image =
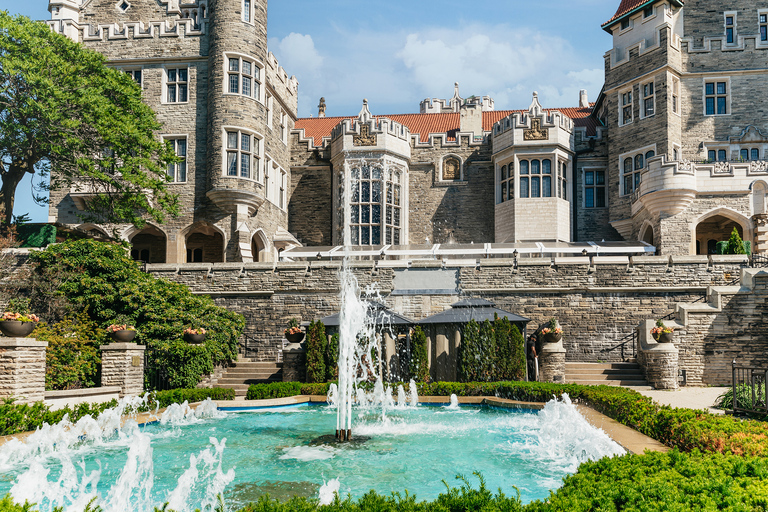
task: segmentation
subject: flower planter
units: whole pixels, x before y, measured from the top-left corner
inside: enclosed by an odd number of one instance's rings
[[[0,330],[6,337],[28,337],[32,332],[37,324],[37,322],[23,322],[16,320],[4,320],[0,322]]]
[[[298,343],[302,341],[304,339],[305,333],[301,332],[298,333],[290,334],[289,333],[285,334],[285,338],[291,343]]]
[[[673,332],[668,332],[670,333],[661,333],[653,337],[659,343],[671,343],[673,340]]]
[[[122,343],[127,343],[132,342],[136,335],[136,330],[130,330],[126,329],[124,330],[120,330],[109,333],[110,338],[114,341]]]
[[[551,332],[543,335],[543,341],[549,343],[554,343],[559,342],[562,338],[562,333],[557,333]]]
[[[185,341],[191,344],[199,344],[203,343],[206,337],[206,334],[202,334],[184,333],[184,337]]]

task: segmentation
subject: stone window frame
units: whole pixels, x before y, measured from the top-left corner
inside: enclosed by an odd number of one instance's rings
[[[676,143],[672,143],[672,161],[680,161],[681,153],[682,155],[682,150],[681,145]]]
[[[259,177],[262,176],[262,163],[264,160],[264,136],[260,133],[254,130],[238,126],[224,126],[222,129],[222,175],[231,178],[235,178],[259,182]],[[248,154],[250,158],[250,169],[248,177],[242,176],[242,154]],[[229,154],[236,154],[236,174],[229,174]],[[246,135],[250,137],[249,151],[242,148],[242,135]],[[237,133],[237,148],[230,147],[230,133]]]
[[[607,169],[601,165],[597,167],[586,167],[582,168],[582,190],[583,196],[582,204],[583,208],[591,210],[608,208],[607,176]],[[602,190],[603,205],[598,207],[598,192]],[[587,196],[590,189],[592,192],[592,206],[588,206]],[[602,173],[602,183],[598,183],[598,173]],[[588,183],[588,174],[592,173],[592,183]]]
[[[681,116],[680,89],[681,85],[681,81],[679,77],[672,75],[670,82],[671,86],[671,90],[670,99],[672,103],[670,109],[672,113]]]
[[[768,9],[758,9],[757,14],[758,18],[758,36],[756,39],[756,46],[761,47],[768,46]]]
[[[245,23],[251,25],[255,25],[255,5],[257,0],[241,0],[241,20]]]
[[[173,105],[186,104],[190,103],[190,98],[191,92],[190,87],[191,79],[190,66],[186,64],[167,64],[163,65],[162,82],[162,89],[163,93],[161,97],[161,104]],[[172,102],[169,98],[171,87],[173,87],[175,98]],[[186,75],[186,80],[180,80],[181,71],[184,71]],[[169,80],[172,71],[174,72],[175,80]],[[185,100],[180,100],[182,90],[185,95]]]
[[[620,21],[620,30],[619,34],[621,34],[632,29],[632,23],[630,17],[626,17]]]
[[[702,85],[703,101],[702,103],[703,115],[707,117],[718,116],[731,116],[731,109],[730,76],[722,77],[702,77]],[[718,98],[723,97],[725,98],[725,113],[717,113],[718,109]],[[714,98],[713,109],[713,113],[707,113],[707,98]],[[718,93],[718,85],[721,83],[725,83],[725,93]],[[707,86],[708,84],[713,84],[713,93],[708,95]]]
[[[547,154],[528,154],[516,156],[515,160],[516,174],[518,178],[519,187],[515,191],[515,199],[550,199],[558,197],[560,161],[555,154],[545,153]],[[545,178],[549,178],[549,195],[544,195],[545,189]],[[549,173],[545,172],[545,161],[549,161]],[[538,195],[533,195],[536,187],[538,190]],[[535,188],[533,183],[538,183]],[[535,161],[539,165],[534,165]]]
[[[738,32],[737,11],[724,11],[723,28],[724,26],[723,40],[725,45],[734,46],[738,44]]]
[[[118,12],[122,14],[127,12],[130,8],[132,4],[126,0],[118,0],[115,4],[115,8]]]
[[[274,98],[272,94],[268,92],[265,92],[265,106],[267,113],[266,118],[267,122],[267,126],[271,129],[273,128],[273,120]]]
[[[618,112],[619,126],[626,126],[633,123],[634,117],[634,86],[630,86],[618,91]],[[629,121],[626,121],[624,114],[627,108],[630,116]]]
[[[557,185],[558,189],[557,192],[557,197],[564,200],[568,201],[568,168],[571,160],[558,159],[557,176]]]
[[[278,204],[277,206],[282,210],[287,210],[286,192],[287,184],[287,173],[284,169],[280,168],[280,180],[279,185]]]
[[[722,145],[705,145],[705,150],[707,153],[707,159],[706,159],[708,163],[721,162],[726,162],[730,161],[729,146],[720,144]]]
[[[497,176],[496,183],[498,184],[497,189],[497,199],[496,204],[512,201],[515,196],[515,171],[514,158],[497,165]]]
[[[287,203],[285,196],[281,197],[281,193],[284,194],[287,187],[287,171],[280,166],[274,158],[269,153],[265,153],[265,164],[263,177],[264,193],[264,197],[272,204],[282,210],[287,210]],[[282,198],[284,206],[280,206]]]
[[[440,183],[447,184],[461,182],[465,182],[464,175],[464,159],[460,155],[452,153],[444,155],[439,159],[438,176],[438,180]],[[444,179],[443,173],[444,171],[443,167],[446,160],[450,158],[454,158],[458,160],[459,164],[459,179]]]
[[[655,80],[653,79],[646,82],[642,82],[639,86],[639,91],[640,95],[639,102],[639,110],[640,118],[642,119],[654,117],[656,112],[656,91]],[[650,114],[649,111],[649,100],[650,102]]]
[[[642,23],[650,22],[656,18],[658,14],[658,6],[650,5],[652,6],[645,7],[642,12]]]
[[[144,87],[143,66],[122,66],[117,68],[119,70],[130,76],[140,87],[143,91]],[[137,72],[138,74],[138,80],[137,77]]]
[[[189,139],[188,134],[164,134],[161,138],[165,141],[171,142],[176,156],[184,156],[183,161],[175,164],[170,164],[167,170],[167,173],[171,179],[168,183],[171,184],[182,184],[188,182],[188,175],[189,167],[188,163],[189,159]],[[184,155],[179,155],[178,141],[184,140]],[[183,179],[179,179],[179,173],[182,173]]]
[[[657,146],[656,143],[629,151],[619,155],[618,159],[619,171],[619,197],[625,197],[630,196],[638,189],[641,182],[641,175],[647,168],[647,159],[651,158],[657,155]],[[629,172],[627,172],[627,162],[631,162]],[[643,164],[641,168],[637,166],[638,161]],[[627,183],[627,175],[631,175],[631,179]],[[648,156],[651,151],[653,155]]]
[[[224,78],[222,86],[223,95],[238,96],[255,100],[263,104],[265,103],[264,70],[264,66],[262,62],[255,58],[246,54],[235,52],[223,52],[223,68]],[[251,95],[242,94],[243,87],[242,86],[244,77],[252,80],[251,85]],[[238,78],[238,92],[231,92],[231,75],[236,75]],[[243,69],[243,61],[248,63],[252,66],[252,71],[250,75],[244,74]],[[230,60],[238,59],[238,70],[231,69]]]
[[[279,128],[280,132],[280,139],[284,145],[288,145],[288,127],[287,114],[285,111],[281,111],[280,116],[280,123]]]

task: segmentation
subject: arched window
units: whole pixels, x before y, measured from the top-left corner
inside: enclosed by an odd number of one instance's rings
[[[531,164],[531,183],[530,194],[532,198],[541,197],[540,182],[541,165],[539,160],[532,160],[530,164]]]
[[[644,159],[642,154],[639,154],[635,156],[634,163],[635,170],[638,170],[644,168]]]
[[[529,162],[526,160],[520,160],[520,198],[529,198]]]
[[[542,162],[542,197],[552,197],[552,187],[551,164],[551,160],[545,158]]]
[[[649,150],[651,151],[646,152],[645,157],[646,163],[647,161],[647,160],[655,156],[655,152],[653,150]]]
[[[625,158],[623,165],[623,178],[624,182],[623,191],[624,195],[632,194],[634,184],[632,175],[633,169],[633,162],[632,158]]]
[[[512,164],[509,164],[509,166],[505,165],[502,166],[500,172],[500,195],[499,202],[504,202],[512,199],[514,191],[514,169]]]
[[[442,175],[441,180],[446,181],[456,181],[461,179],[461,163],[458,158],[451,156],[444,159],[442,163]]]

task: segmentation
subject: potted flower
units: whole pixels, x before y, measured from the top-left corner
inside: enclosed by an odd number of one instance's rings
[[[127,343],[132,342],[136,335],[136,330],[134,326],[130,326],[126,321],[121,323],[114,323],[107,327],[106,331],[110,338],[114,341],[122,343]]]
[[[36,315],[29,313],[29,299],[11,299],[5,311],[0,319],[0,330],[5,336],[12,337],[26,337],[30,335],[36,326],[39,319]]]
[[[203,327],[196,328],[188,327],[184,331],[184,338],[188,343],[195,344],[200,344],[205,340],[207,332]]]
[[[650,330],[651,334],[656,341],[660,343],[665,343],[672,342],[674,330],[674,328],[666,326],[665,325],[662,320],[657,320],[655,327]]]
[[[304,337],[304,334],[299,326],[297,319],[294,318],[289,321],[289,327],[284,330],[284,335],[287,340],[292,343],[298,343],[302,341]]]
[[[554,317],[549,320],[548,326],[541,330],[542,338],[544,342],[553,343],[559,342],[562,338],[563,330],[559,325],[557,320]]]

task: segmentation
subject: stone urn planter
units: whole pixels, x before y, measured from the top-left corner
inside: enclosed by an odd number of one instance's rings
[[[286,333],[285,336],[286,340],[287,340],[291,343],[299,343],[304,339],[305,335],[305,333],[301,332],[297,333]]]
[[[654,339],[659,343],[671,343],[673,340],[673,336],[674,332],[670,332],[666,333],[661,333],[659,334],[654,336]]]
[[[549,343],[555,343],[559,342],[562,338],[562,333],[557,333],[552,332],[544,334],[542,338],[544,342]]]
[[[24,322],[17,320],[4,320],[0,322],[0,332],[7,337],[15,337],[20,338],[27,337],[32,333],[38,322]]]
[[[187,343],[192,344],[199,344],[203,343],[207,335],[203,333],[199,334],[193,333],[184,333],[184,338]]]
[[[136,335],[136,330],[123,329],[108,333],[111,339],[116,342],[123,343],[127,343],[132,342]]]

